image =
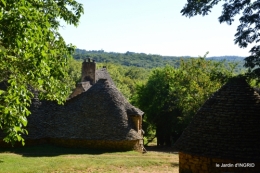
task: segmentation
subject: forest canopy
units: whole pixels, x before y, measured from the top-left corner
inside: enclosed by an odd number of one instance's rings
[[[159,67],[163,67],[166,65],[170,65],[175,67],[179,67],[180,65],[180,60],[187,60],[193,57],[188,56],[165,56],[149,54],[141,53],[130,52],[128,51],[125,53],[110,52],[106,52],[103,50],[93,50],[87,51],[83,49],[76,49],[76,50],[73,56],[75,60],[83,60],[89,58],[90,58],[96,61],[96,62],[100,62],[105,64],[108,63],[118,64],[126,66],[131,66],[147,68],[151,69],[154,68]],[[237,64],[235,71],[238,73],[242,70],[245,70],[244,66],[243,68],[244,62],[244,57],[234,56],[221,56],[217,57],[206,57],[206,60],[223,61],[225,61],[227,67],[229,63],[233,63]]]

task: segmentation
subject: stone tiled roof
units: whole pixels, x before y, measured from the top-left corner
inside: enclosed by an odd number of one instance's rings
[[[133,115],[142,116],[143,112],[131,105],[117,89],[115,86],[105,79],[101,79],[85,92],[67,101],[63,107],[52,102],[42,102],[41,106],[32,113],[28,118],[28,126],[29,136],[25,136],[26,139],[45,138],[79,139],[94,140],[135,140],[142,139],[142,136],[135,129],[134,121],[129,117]],[[30,134],[36,132],[40,134]]]
[[[115,85],[106,68],[102,68],[97,70],[96,71],[96,80],[98,81],[100,79],[107,79],[111,84]]]
[[[194,117],[192,121],[175,144],[174,147],[178,150],[185,153],[203,156],[218,158],[232,159],[249,160],[253,161],[260,160],[260,95],[252,88],[248,84],[243,77],[238,77],[232,79],[228,82],[208,99]]]

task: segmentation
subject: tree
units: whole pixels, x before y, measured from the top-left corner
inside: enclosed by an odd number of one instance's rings
[[[177,139],[195,114],[209,96],[223,85],[229,77],[233,75],[232,71],[236,68],[231,65],[230,68],[226,68],[224,62],[220,62],[208,61],[203,58],[198,58],[194,59],[192,58],[186,61],[182,60],[180,63],[180,67],[177,69],[173,67],[169,66],[162,68],[158,68],[153,71],[146,83],[137,87],[133,103],[145,112],[144,123],[144,129],[148,138],[152,137],[153,133],[152,129],[156,129],[157,143],[160,146],[169,145]]]
[[[239,18],[240,24],[237,28],[237,31],[235,35],[235,43],[239,45],[239,47],[244,48],[248,46],[248,44],[255,43],[256,45],[252,47],[250,51],[251,55],[245,59],[245,63],[244,66],[249,68],[249,72],[254,76],[258,76],[260,79],[260,45],[257,45],[260,40],[260,1],[242,0],[229,0],[231,1],[224,0],[223,11],[222,9],[222,14],[219,18],[220,23],[226,22],[227,24],[231,25],[234,20],[234,17],[242,12],[243,16]],[[187,4],[184,7],[181,11],[182,15],[184,15],[188,17],[192,17],[196,15],[208,15],[208,14],[214,6],[218,4],[222,0],[188,0]]]
[[[70,85],[69,85],[71,92],[75,89],[75,85],[79,82],[81,81],[81,75],[82,61],[79,61],[71,58],[71,59],[68,60],[68,75],[70,76],[68,80],[68,81]]]
[[[19,141],[25,144],[21,134],[26,134],[25,126],[27,125],[27,121],[26,117],[30,114],[28,107],[30,106],[32,97],[34,96],[33,91],[36,90],[40,93],[38,98],[43,99],[54,100],[62,103],[67,97],[69,90],[66,83],[68,77],[67,70],[67,59],[71,57],[74,47],[71,45],[67,45],[58,31],[60,24],[60,20],[64,20],[67,24],[78,25],[80,17],[83,12],[83,8],[82,4],[78,3],[74,0],[7,0],[0,0],[0,81],[6,85],[6,90],[0,90],[0,127],[7,135],[3,141],[12,143]]]

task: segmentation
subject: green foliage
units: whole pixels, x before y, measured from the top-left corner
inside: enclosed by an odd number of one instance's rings
[[[260,84],[259,80],[250,78],[246,79],[249,80],[247,82],[249,83],[251,87],[258,89],[260,92]]]
[[[79,82],[80,82],[81,78],[81,74],[82,62],[80,61],[78,61],[74,59],[70,58],[69,60],[68,58],[68,67],[67,72],[69,76],[68,83],[69,84],[68,87],[70,88],[70,92],[71,91],[75,89],[75,84]]]
[[[260,46],[258,45],[260,36],[260,31],[259,33],[260,25],[259,15],[260,9],[260,1],[243,0],[229,1],[224,0],[225,2],[223,6],[222,14],[219,18],[220,23],[226,22],[227,24],[231,25],[234,20],[234,17],[242,13],[242,15],[239,20],[241,24],[237,27],[237,31],[235,35],[235,43],[239,45],[239,47],[243,48],[247,47],[250,43],[255,43],[255,46],[252,47],[250,51],[251,55],[245,59],[245,67],[249,67],[249,72],[253,77],[257,76],[260,81]],[[191,17],[197,15],[206,15],[210,12],[214,5],[218,4],[222,0],[213,0],[203,1],[193,0],[189,0],[181,11],[182,14],[188,17]]]
[[[169,137],[177,138],[190,121],[193,116],[211,94],[221,87],[226,80],[233,75],[232,69],[235,67],[230,66],[230,69],[226,68],[223,62],[208,61],[203,58],[192,58],[186,61],[181,60],[179,69],[169,66],[153,70],[146,84],[139,85],[136,89],[136,93],[132,102],[145,112],[144,123],[144,127],[147,128],[150,123],[156,131],[157,139],[160,145],[171,142]],[[144,129],[148,138],[152,138],[153,136],[154,130]]]
[[[7,90],[1,91],[0,100],[1,104],[0,109],[0,128],[4,130],[7,135],[4,139],[5,142],[10,142],[21,141],[24,145],[24,141],[21,135],[27,133],[24,127],[28,124],[26,118],[30,113],[28,109],[30,105],[34,90],[40,91],[39,97],[42,99],[54,100],[61,103],[65,100],[68,94],[69,90],[67,86],[68,77],[67,72],[67,60],[73,52],[74,48],[72,45],[67,45],[61,36],[58,32],[60,18],[68,23],[77,26],[80,17],[83,12],[83,6],[74,0],[47,1],[43,0],[31,1],[17,1],[11,0],[7,1],[3,0],[0,3],[0,82],[7,81]],[[29,90],[31,86],[33,90]]]

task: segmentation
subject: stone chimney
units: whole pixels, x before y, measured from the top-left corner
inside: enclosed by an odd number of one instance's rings
[[[81,82],[84,82],[89,81],[92,86],[95,82],[96,74],[96,64],[94,60],[93,59],[92,63],[89,57],[87,62],[85,58],[85,60],[82,64],[82,75]]]

